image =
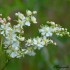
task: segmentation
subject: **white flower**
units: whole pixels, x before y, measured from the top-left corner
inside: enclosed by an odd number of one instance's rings
[[[27,16],[33,15],[31,14],[33,13],[29,10],[26,11]]]
[[[10,23],[5,24],[1,25],[0,31],[1,29],[1,34],[6,35],[8,35],[9,31],[12,31],[12,28],[10,27]]]
[[[33,11],[33,14],[37,14],[37,11]]]
[[[19,12],[14,14],[17,16],[19,16],[17,17],[21,19],[24,18],[24,15],[21,13]]]
[[[19,32],[20,34],[21,28],[21,24],[18,24],[13,26],[14,32]]]
[[[25,16],[21,19],[24,21],[25,21],[26,17]]]
[[[48,37],[53,35],[53,29],[51,27],[45,26],[40,29],[39,28],[39,32],[41,33],[41,35]]]
[[[25,24],[26,26],[30,26],[30,22],[28,21],[26,21]]]
[[[26,42],[26,46],[34,45],[33,44],[32,39],[28,39]]]
[[[36,37],[38,38],[34,38],[33,41],[34,46],[35,44],[35,50],[36,48],[41,49],[43,46],[44,48],[45,43],[43,42],[42,38]]]
[[[18,19],[20,20],[17,21],[20,25],[21,23],[23,27],[25,20]]]
[[[12,48],[16,49],[14,48],[19,47],[19,41],[13,41],[12,45]]]
[[[48,32],[47,34],[46,32],[46,37],[52,36],[53,35],[52,32]]]
[[[17,52],[12,52],[10,55],[10,57],[14,58],[18,55]]]
[[[42,49],[40,48],[44,47],[45,44],[42,38],[36,37],[38,38],[28,39],[26,45],[27,46],[34,46],[34,49]]]
[[[4,43],[6,49],[7,48],[10,46],[11,42],[10,40],[4,39]]]
[[[21,41],[24,41],[25,39],[25,37],[19,37],[17,38]]]
[[[33,42],[35,44],[37,44],[37,41],[34,37]]]
[[[31,16],[31,20],[33,23],[37,23],[36,18],[33,16]]]
[[[52,35],[53,37],[54,33],[55,35],[62,36],[66,34],[69,36],[70,36],[70,34],[67,30],[66,28],[62,28],[60,25],[56,24],[54,24],[56,23],[51,21],[50,23],[49,21],[47,22],[48,24],[44,26],[41,26],[40,30],[39,28],[39,32],[41,33],[41,35],[39,38],[38,36],[34,38],[31,38],[26,40],[23,34],[24,34],[24,26],[30,26],[31,22],[36,23],[37,23],[36,19],[33,15],[37,13],[37,11],[30,12],[32,11],[28,10],[26,12],[27,16],[23,16],[25,15],[19,12],[15,14],[18,18],[17,20],[16,20],[18,24],[17,24],[13,26],[9,23],[11,22],[7,22],[7,19],[9,21],[12,19],[9,17],[8,16],[6,21],[6,18],[0,18],[0,24],[1,22],[0,27],[0,34],[3,38],[3,41],[2,42],[5,49],[6,53],[8,53],[11,58],[20,58],[25,56],[23,55],[28,55],[33,56],[37,53],[33,52],[37,49],[39,50],[45,46],[49,46],[47,45],[51,43],[55,45],[57,44],[52,40],[50,39]]]

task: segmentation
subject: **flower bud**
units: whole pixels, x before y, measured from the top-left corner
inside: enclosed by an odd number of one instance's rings
[[[33,15],[31,14],[33,13],[29,10],[26,11],[27,16]]]
[[[10,21],[11,19],[8,15],[7,19]]]
[[[37,14],[37,11],[33,11],[33,14]]]
[[[20,37],[19,39],[20,41],[24,41],[25,37]]]
[[[37,23],[36,18],[33,16],[31,16],[31,20],[33,23]]]

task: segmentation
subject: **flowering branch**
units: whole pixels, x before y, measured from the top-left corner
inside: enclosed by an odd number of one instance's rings
[[[6,20],[6,18],[2,18],[2,17],[0,19],[0,35],[2,36],[3,40],[2,42],[3,46],[1,47],[5,48],[6,53],[10,56],[8,57],[15,58],[20,58],[25,56],[23,55],[27,55],[34,56],[35,54],[34,50],[38,49],[39,50],[45,46],[49,46],[47,45],[51,43],[55,45],[56,45],[56,42],[55,42],[50,38],[54,35],[61,36],[62,37],[64,35],[68,35],[70,38],[70,33],[68,32],[66,28],[62,28],[60,25],[56,24],[54,23],[56,22],[51,22],[47,21],[46,25],[40,27],[42,28],[39,29],[39,33],[41,34],[40,38],[38,35],[36,38],[32,38],[26,39],[24,36],[24,26],[30,26],[31,24],[32,23],[37,24],[37,22],[35,16],[34,15],[38,12],[35,11],[31,12],[30,10],[26,10],[26,16],[23,14],[19,12],[14,14],[16,15],[15,16],[19,19],[16,20],[17,24],[18,25],[14,25],[12,26],[10,22],[11,20],[10,16],[9,18],[8,16]],[[25,42],[25,47],[21,46],[21,42],[22,43]],[[3,15],[0,15],[1,17]]]

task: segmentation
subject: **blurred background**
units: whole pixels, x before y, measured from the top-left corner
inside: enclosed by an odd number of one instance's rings
[[[48,19],[48,21],[53,21],[57,23],[58,24],[59,24],[65,28],[68,28],[69,33],[70,31],[70,0],[0,0],[0,13],[4,14],[3,15],[3,17],[5,17],[9,16],[13,19],[11,20],[15,19],[14,16],[15,13],[19,11],[25,14],[25,11],[28,9],[32,11],[34,10],[38,11],[38,14],[36,15],[38,23],[37,25],[32,25],[29,27],[25,27],[25,37],[29,38],[30,37],[36,37],[38,34],[39,36],[38,32],[38,28],[39,28],[41,24],[47,24],[45,23]],[[12,59],[6,67],[5,70],[70,70],[70,42],[70,38],[69,38],[66,36],[62,37],[64,38],[53,36],[55,37],[51,38],[57,42],[57,46],[51,45],[47,46],[39,51],[37,49],[36,53],[37,53],[36,55],[32,57],[33,56],[25,56],[24,58],[18,59]],[[1,51],[0,52],[0,70],[2,69],[5,64],[6,60],[6,58],[5,54]],[[69,68],[58,68],[54,67],[57,65],[58,66],[68,66]],[[13,22],[12,20],[12,24],[16,24]]]

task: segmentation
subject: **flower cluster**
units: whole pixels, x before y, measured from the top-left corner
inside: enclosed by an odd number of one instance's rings
[[[5,18],[1,18],[0,19],[0,29],[1,43],[2,43],[1,47],[4,48],[4,49],[8,55],[12,58],[17,58],[24,57],[24,55],[28,55],[33,56],[35,55],[35,50],[38,49],[39,50],[45,46],[49,46],[47,45],[51,43],[55,45],[56,45],[56,43],[52,41],[50,37],[54,35],[53,34],[60,36],[62,36],[66,34],[69,36],[70,36],[69,31],[68,33],[66,27],[65,29],[61,27],[61,26],[56,24],[53,22],[48,22],[50,21],[47,22],[48,24],[44,26],[41,26],[40,30],[39,28],[39,31],[41,34],[40,38],[39,36],[38,36],[34,38],[32,38],[26,39],[24,36],[24,26],[30,26],[31,24],[32,23],[37,24],[37,22],[35,16],[34,15],[38,12],[35,11],[31,12],[30,10],[26,10],[26,16],[23,14],[19,12],[17,13],[15,13],[15,15],[18,19],[16,21],[18,24],[12,26],[10,22],[11,20],[11,19],[8,15],[7,19]],[[23,42],[24,46],[20,44],[22,44]],[[2,14],[0,14],[1,17],[2,17]]]
[[[66,28],[61,28],[63,27],[57,24],[55,24],[55,22],[50,21],[52,22],[47,21],[47,25],[43,26],[42,25],[40,30],[39,28],[39,31],[43,37],[50,37],[54,35],[54,34],[58,36],[61,36],[66,35],[70,36],[70,34],[67,30]]]
[[[21,13],[19,12],[15,14],[18,18],[18,20],[15,20],[19,23],[18,24],[13,26],[13,28],[10,22],[11,18],[9,17],[8,16],[6,20],[6,18],[1,19],[3,18],[0,18],[0,33],[3,37],[2,36],[3,40],[4,47],[6,50],[6,51],[10,56],[10,57],[14,58],[17,57],[18,58],[24,56],[24,51],[27,51],[25,49],[21,49],[24,47],[21,48],[20,46],[21,42],[23,42],[25,39],[24,35],[23,37],[24,33],[23,27],[26,25],[26,26],[30,26],[32,20],[33,23],[37,23],[36,19],[33,15],[37,13],[36,11],[30,12],[32,11],[28,10],[26,12],[27,16],[25,16]]]
[[[28,46],[32,46],[33,49],[38,49],[39,51],[42,47],[46,46],[51,43],[56,44],[53,42],[54,41],[48,38],[40,37],[35,37],[37,38],[29,39],[26,41],[26,48]]]
[[[32,22],[36,24],[37,23],[36,19],[33,15],[37,13],[36,11],[30,12],[32,11],[28,10],[26,12],[27,16],[25,16],[21,13],[19,12],[15,14],[18,18],[18,21],[17,22],[22,26],[20,27],[27,25],[25,26],[30,26],[31,23],[29,22]]]

